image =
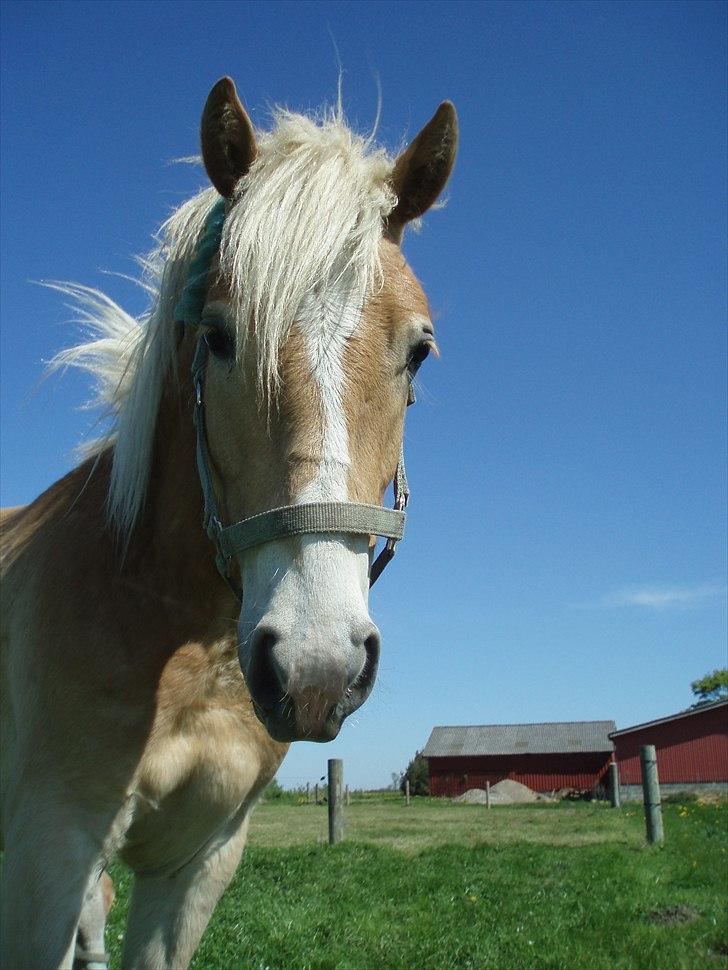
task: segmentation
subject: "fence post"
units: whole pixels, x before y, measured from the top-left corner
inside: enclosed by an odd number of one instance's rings
[[[410,783],[408,779],[405,782],[405,795],[406,805],[410,807]]]
[[[618,764],[612,761],[609,765],[608,783],[610,807],[617,808],[621,807],[621,799]]]
[[[348,807],[350,804],[350,794],[349,787],[347,784],[345,787],[345,805]]]
[[[318,790],[318,783],[315,783],[314,788],[314,804],[318,805],[319,803]]]
[[[308,781],[306,784],[306,798],[307,804],[311,804],[311,799],[310,784]]]
[[[343,839],[344,833],[343,794],[343,761],[339,759],[328,759],[328,811],[329,833],[329,844],[334,844],[339,842]]]
[[[640,757],[642,778],[644,810],[648,843],[652,844],[664,841],[660,791],[655,746],[651,745],[645,745],[640,747]]]
[[[490,809],[491,805],[490,798],[490,781],[486,780],[486,809]]]

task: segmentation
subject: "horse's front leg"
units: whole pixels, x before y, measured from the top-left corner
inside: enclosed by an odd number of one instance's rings
[[[108,955],[105,949],[105,928],[107,915],[115,897],[112,881],[106,872],[99,874],[94,872],[88,885],[79,922],[73,970],[108,970]]]
[[[245,814],[235,819],[186,865],[172,872],[136,873],[126,933],[122,965],[125,970],[183,970],[188,966],[217,903],[233,876],[241,858],[247,836],[249,814],[247,808]]]
[[[100,838],[93,838],[68,806],[55,803],[52,796],[39,787],[33,787],[33,796],[20,801],[7,826],[1,884],[0,921],[0,966],[9,970],[72,970],[77,928],[89,879],[96,866],[100,867]]]

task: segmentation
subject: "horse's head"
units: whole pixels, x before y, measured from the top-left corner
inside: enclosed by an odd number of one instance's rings
[[[212,485],[223,522],[232,523],[275,508],[313,503],[362,503],[379,507],[398,466],[410,380],[435,343],[426,297],[398,247],[405,224],[426,212],[444,187],[454,162],[458,126],[453,106],[446,102],[394,165],[334,119],[317,126],[297,116],[283,116],[274,134],[261,136],[260,145],[230,79],[223,79],[211,91],[202,119],[202,152],[208,176],[227,204],[219,254],[215,257],[200,319],[204,353],[204,430]],[[336,736],[344,717],[359,707],[371,691],[378,666],[380,635],[367,610],[372,536],[343,530],[268,539],[236,555],[244,597],[238,628],[240,664],[260,718],[276,740],[328,740]]]

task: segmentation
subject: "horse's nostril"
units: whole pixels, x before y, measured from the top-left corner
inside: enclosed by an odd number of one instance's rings
[[[378,632],[374,631],[365,638],[364,647],[368,658],[378,660],[380,648],[380,637]]]
[[[259,653],[270,652],[281,638],[279,634],[274,627],[267,625],[261,625],[255,629],[252,635],[251,642],[252,652]]]
[[[373,625],[368,627],[368,632],[359,643],[363,647],[364,657],[363,662],[357,674],[350,683],[345,694],[350,698],[354,692],[368,691],[376,676],[380,651],[380,638],[378,630]]]
[[[282,700],[286,691],[281,673],[273,652],[281,637],[275,628],[265,625],[257,628],[252,634],[250,648],[250,661],[245,675],[248,687],[256,703],[265,708],[271,707]]]

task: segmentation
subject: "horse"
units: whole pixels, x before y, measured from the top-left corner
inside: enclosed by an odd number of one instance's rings
[[[98,879],[89,883],[84,898],[80,915],[74,952],[73,970],[107,970],[110,955],[105,951],[104,939],[106,919],[115,899],[115,892],[112,880],[106,871],[102,871]]]
[[[401,455],[404,419],[415,372],[437,345],[426,295],[401,252],[404,227],[424,214],[441,194],[454,165],[458,129],[455,108],[447,101],[396,158],[347,126],[340,104],[315,117],[276,109],[270,130],[256,131],[227,76],[210,90],[201,118],[202,160],[211,184],[179,207],[164,224],[142,275],[151,294],[149,310],[135,320],[103,293],[77,285],[57,285],[76,300],[93,333],[86,341],[61,353],[56,363],[90,371],[112,423],[78,465],[30,504],[4,517],[2,560],[2,965],[8,968],[71,968],[85,899],[98,902],[98,881],[111,856],[118,855],[135,873],[122,957],[125,968],[185,968],[242,855],[252,809],[294,740],[328,741],[370,694],[377,671],[381,637],[368,612],[368,591],[402,536],[407,490]],[[394,483],[395,509],[382,507],[389,484]],[[378,535],[387,545],[372,562]]]

